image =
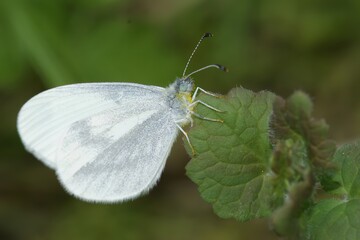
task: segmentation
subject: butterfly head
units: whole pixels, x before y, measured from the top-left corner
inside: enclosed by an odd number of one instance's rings
[[[191,93],[194,89],[195,88],[194,81],[189,77],[185,77],[187,78],[180,78],[176,79],[175,84],[175,91],[178,93]]]

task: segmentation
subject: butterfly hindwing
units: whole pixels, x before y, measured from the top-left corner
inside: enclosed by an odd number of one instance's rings
[[[139,103],[138,107],[128,112],[124,115],[122,110],[108,111],[77,122],[72,125],[64,138],[58,153],[58,157],[62,162],[57,167],[57,174],[64,187],[71,193],[84,200],[100,202],[111,202],[122,201],[136,197],[146,192],[153,187],[159,178],[178,131],[169,111],[164,107],[159,109],[147,110]]]

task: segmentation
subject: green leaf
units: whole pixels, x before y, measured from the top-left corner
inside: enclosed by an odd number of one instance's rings
[[[348,201],[344,201],[333,199],[321,201],[312,208],[308,210],[303,220],[305,230],[303,233],[302,239],[317,240],[323,240],[321,239],[332,240],[347,239],[351,240],[356,239],[360,239],[360,199],[355,199]]]
[[[304,231],[303,232],[305,239],[360,239],[360,141],[349,144],[345,144],[338,148],[333,158],[333,162],[337,163],[340,170],[334,177],[334,180],[340,183],[342,187],[335,192],[342,194],[342,199],[323,200],[319,202],[307,211],[302,218]]]
[[[342,193],[346,194],[348,198],[360,198],[360,141],[356,142],[342,145],[336,152],[333,158],[333,160],[338,166],[340,170],[334,178],[334,179],[342,185]]]
[[[202,106],[197,106],[196,113],[210,118],[223,120],[223,123],[214,122],[195,119],[195,126],[188,133],[196,154],[186,167],[187,175],[197,184],[201,195],[205,200],[213,205],[214,211],[222,218],[235,218],[242,221],[269,215],[272,209],[273,196],[272,192],[271,177],[269,173],[269,159],[271,155],[271,146],[269,140],[269,123],[272,112],[272,107],[275,95],[269,92],[264,91],[257,93],[241,88],[235,88],[223,99],[202,95],[198,98],[210,105],[225,112],[219,113]]]
[[[231,90],[228,96],[222,99],[202,95],[200,99],[210,105],[226,112],[218,113],[203,106],[198,106],[197,113],[205,117],[224,121],[223,123],[201,120],[195,120],[195,127],[190,130],[189,136],[196,154],[187,166],[187,175],[197,184],[201,195],[207,202],[211,203],[216,214],[225,218],[233,218],[242,221],[271,215],[274,230],[280,235],[295,237],[300,234],[299,219],[308,208],[314,205],[315,186],[327,176],[325,183],[327,187],[332,183],[340,184],[332,178],[336,170],[334,162],[330,161],[335,148],[334,142],[328,139],[328,125],[322,120],[315,119],[311,116],[313,107],[310,98],[305,94],[298,91],[285,100],[268,92],[255,93],[242,88]]]

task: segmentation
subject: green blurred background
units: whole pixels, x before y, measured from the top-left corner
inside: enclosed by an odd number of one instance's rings
[[[315,102],[315,115],[324,117],[331,126],[331,135],[340,143],[360,136],[360,0],[242,0],[233,1],[177,0],[124,0],[0,0],[0,107],[1,111],[0,142],[0,239],[230,239],[277,239],[270,231],[266,219],[245,223],[221,219],[214,215],[210,205],[201,200],[195,186],[185,175],[184,167],[189,160],[179,139],[174,147],[161,180],[149,195],[122,204],[102,205],[85,203],[68,195],[59,184],[53,172],[26,152],[19,139],[16,129],[16,117],[20,107],[32,96],[46,89],[65,84],[81,82],[124,81],[163,86],[170,84],[176,77],[181,75],[186,62],[194,46],[204,32],[213,32],[214,38],[205,40],[190,65],[190,71],[211,63],[222,63],[231,70],[227,74],[214,70],[208,70],[195,75],[196,84],[208,90],[225,94],[233,87],[241,86],[257,91],[265,89],[286,97],[295,90],[301,89],[309,93]]]

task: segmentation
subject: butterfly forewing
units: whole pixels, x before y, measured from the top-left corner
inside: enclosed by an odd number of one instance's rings
[[[160,99],[163,99],[163,88],[152,86],[147,86],[130,83],[86,83],[80,84],[68,85],[51,89],[36,95],[23,106],[18,116],[17,126],[22,140],[27,150],[34,154],[34,155],[51,168],[55,168],[56,164],[56,153],[62,138],[69,128],[71,124],[78,121],[92,116],[104,111],[111,109],[127,109],[138,106],[140,104],[147,104],[154,101],[161,103]]]

